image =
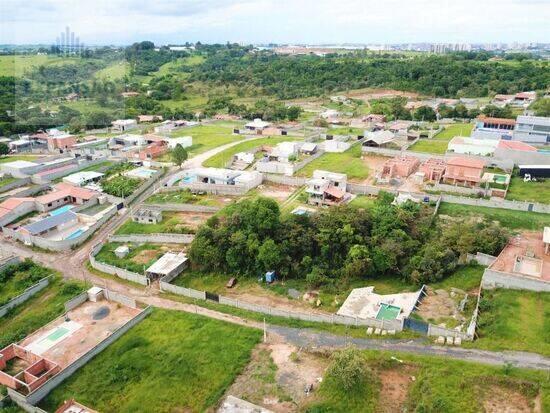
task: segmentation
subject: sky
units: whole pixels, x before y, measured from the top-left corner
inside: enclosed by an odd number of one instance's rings
[[[54,44],[57,36],[68,25],[85,44],[129,44],[135,41],[151,40],[158,44],[179,44],[200,41],[204,43],[225,42],[253,43],[324,44],[346,43],[375,44],[425,42],[440,43],[475,43],[550,42],[550,0],[86,0],[0,0],[0,44]]]

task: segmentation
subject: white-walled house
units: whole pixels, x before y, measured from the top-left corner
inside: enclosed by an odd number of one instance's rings
[[[454,153],[461,154],[465,154],[483,156],[492,156],[500,141],[491,139],[478,139],[458,136],[455,137],[449,142],[447,150]]]

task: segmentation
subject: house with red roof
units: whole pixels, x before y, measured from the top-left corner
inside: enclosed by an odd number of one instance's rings
[[[446,184],[457,185],[471,187],[478,186],[481,181],[485,164],[483,160],[473,158],[461,157],[452,157],[447,162],[447,164],[443,179]]]

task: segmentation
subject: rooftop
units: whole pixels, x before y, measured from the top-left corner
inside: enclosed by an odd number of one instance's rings
[[[35,235],[54,228],[62,224],[73,221],[77,219],[77,215],[73,212],[69,210],[56,215],[52,215],[40,220],[21,227],[32,235]]]
[[[473,158],[461,157],[452,157],[447,161],[447,165],[452,166],[461,166],[475,168],[483,169],[484,165],[485,167],[485,162],[482,160]]]
[[[178,253],[167,252],[157,261],[146,270],[147,273],[166,275],[178,267],[185,263],[188,259],[186,254],[182,252]]]

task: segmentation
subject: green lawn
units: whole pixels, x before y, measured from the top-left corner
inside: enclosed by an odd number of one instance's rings
[[[269,137],[244,141],[213,156],[205,161],[203,165],[207,167],[212,167],[223,168],[228,164],[236,153],[249,151],[264,145],[269,145],[274,146],[281,142],[298,140],[297,138],[286,136]]]
[[[63,281],[58,278],[56,278],[43,290],[24,303],[10,311],[7,315],[0,319],[0,348],[3,348],[13,342],[20,341],[29,334],[39,328],[61,315],[65,312],[64,303],[85,290],[86,286],[82,283]]]
[[[376,197],[367,196],[363,195],[357,195],[350,203],[350,205],[359,208],[369,209],[372,208],[376,200]]]
[[[0,157],[0,163],[4,163],[16,161],[20,160],[29,161],[33,161],[41,157],[40,155],[11,155],[9,156],[4,156]]]
[[[484,290],[480,310],[478,325],[479,338],[471,346],[493,350],[514,350],[540,353],[546,356],[550,356],[550,293],[498,289],[496,290]]]
[[[155,309],[151,315],[133,328],[57,388],[40,404],[43,409],[52,411],[65,400],[73,398],[94,409],[105,413],[114,412],[197,412],[210,411],[249,361],[252,349],[260,340],[262,332],[188,313]]]
[[[145,201],[147,204],[168,204],[172,203],[177,204],[191,204],[205,206],[224,206],[225,204],[221,199],[213,195],[199,195],[193,194],[188,190],[179,190],[181,191],[162,192],[154,194]],[[230,198],[229,196],[224,198]]]
[[[4,186],[16,181],[18,179],[16,178],[15,178],[7,176],[8,177],[0,178],[0,187]]]
[[[470,123],[468,124],[454,124],[446,126],[445,128],[431,139],[421,139],[409,148],[409,150],[424,153],[443,154],[446,152],[449,141],[456,136],[470,136],[474,125]]]
[[[114,253],[115,249],[124,244],[112,242],[114,243],[105,243],[100,251],[95,257],[97,261],[102,262],[140,274],[143,274],[145,269],[149,267],[161,257],[164,253],[161,249],[161,245],[151,244],[129,245],[130,249],[130,253],[125,258],[118,258]]]
[[[527,404],[533,403],[538,394],[541,394],[542,411],[547,411],[550,407],[550,384],[546,372],[514,368],[508,369],[482,364],[465,362],[442,357],[418,356],[391,352],[363,351],[365,361],[371,372],[363,389],[349,392],[339,388],[329,377],[324,379],[305,411],[309,413],[330,412],[370,413],[387,411],[473,413],[486,411],[482,405],[493,397],[511,409],[518,398],[526,398]],[[381,376],[390,371],[393,377],[400,377],[407,383],[402,407],[394,405],[387,398],[393,398],[402,385],[387,383],[389,393],[383,393]],[[515,395],[508,400],[502,400],[494,393],[497,389],[507,395]]]
[[[545,226],[550,226],[550,214],[536,213],[524,211],[519,211],[496,208],[481,207],[447,203],[441,203],[439,210],[439,214],[462,218],[465,217],[484,217],[492,221],[498,221],[504,227],[514,230],[526,230],[539,231]]]
[[[185,226],[179,216],[177,212],[171,212],[163,211],[163,218],[161,222],[157,224],[145,224],[134,222],[129,218],[122,226],[117,229],[116,235],[137,234],[172,233],[183,234],[193,233],[194,229]]]
[[[514,176],[511,180],[506,199],[511,200],[536,202],[550,204],[550,178],[543,181],[531,182],[524,182],[522,177]]]
[[[42,65],[49,66],[47,65],[74,63],[81,59],[55,56],[41,55],[4,55],[0,57],[0,76],[13,76],[20,77],[29,71]]]
[[[54,274],[52,270],[44,267],[29,260],[22,261],[23,262],[5,267],[0,273],[0,306],[6,303],[22,293],[28,288],[35,284],[42,279]]]
[[[96,171],[105,170],[115,164],[114,163],[113,161],[105,161],[99,163],[80,170],[79,172]]]
[[[239,125],[238,123],[226,122],[219,122],[214,124],[200,125],[188,128],[184,128],[173,133],[172,137],[188,136],[192,136],[193,140],[193,145],[187,149],[191,153],[189,154],[195,155],[229,143],[241,140],[245,137],[241,135],[232,135],[233,127]]]
[[[107,67],[96,72],[94,75],[95,78],[100,79],[119,80],[125,78],[123,77],[130,74],[130,66],[129,62],[124,61],[122,62],[115,62]]]
[[[326,153],[313,161],[297,172],[297,176],[312,176],[314,170],[325,170],[333,172],[348,174],[347,175],[348,180],[365,180],[369,175],[369,168],[365,162],[361,158],[361,144],[355,144],[345,152],[341,153]]]

